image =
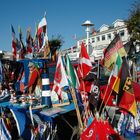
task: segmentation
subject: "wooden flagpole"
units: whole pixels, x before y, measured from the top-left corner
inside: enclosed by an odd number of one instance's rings
[[[77,101],[75,89],[72,87],[71,88],[71,92],[73,100],[75,107],[78,121],[80,129],[80,134],[83,130],[83,124],[81,118],[80,112]]]

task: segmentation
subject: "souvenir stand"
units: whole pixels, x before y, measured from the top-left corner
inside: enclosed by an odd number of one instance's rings
[[[47,68],[48,60],[44,59],[34,59],[30,60],[28,59],[24,59],[17,62],[20,64],[20,68],[18,71],[18,75],[15,81],[14,82],[14,86],[15,94],[13,94],[13,92],[9,93],[11,94],[9,100],[4,102],[0,103],[1,108],[1,113],[6,111],[4,110],[8,110],[8,114],[11,114],[12,118],[15,120],[18,132],[17,133],[18,137],[20,137],[25,138],[25,134],[28,135],[28,139],[32,136],[32,132],[37,134],[41,137],[45,136],[43,137],[48,138],[46,137],[50,135],[53,137],[57,136],[58,137],[63,139],[64,137],[63,133],[64,129],[67,129],[66,133],[68,133],[66,137],[70,137],[72,134],[73,129],[76,124],[77,126],[77,119],[75,111],[75,106],[71,98],[72,97],[69,97],[70,101],[68,105],[62,106],[58,106],[52,107],[51,104],[52,104],[49,96],[42,96],[42,91],[45,90],[44,86],[42,81],[42,88],[40,93],[41,95],[40,97],[28,97],[28,93],[24,93],[23,87],[27,85],[29,77],[29,70],[28,66],[29,62],[33,62],[36,66],[41,72],[41,77],[43,80],[44,76],[43,74],[48,74],[49,68],[48,66]],[[34,131],[29,132],[29,126],[32,126]],[[82,105],[80,101],[78,101],[78,105],[82,110]],[[46,127],[47,127],[49,126],[47,134],[46,134],[45,130],[47,131]],[[38,127],[39,131],[37,133],[36,130]],[[49,132],[50,127],[52,132],[49,134],[50,130]],[[46,90],[50,90],[50,88],[46,88]],[[49,79],[49,76],[45,77]],[[14,137],[12,133],[12,137]],[[63,124],[63,129],[62,127]]]

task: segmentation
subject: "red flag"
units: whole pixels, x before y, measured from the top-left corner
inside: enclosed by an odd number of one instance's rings
[[[137,81],[140,82],[140,71],[137,71]]]
[[[124,92],[121,99],[120,104],[119,102],[119,107],[120,107],[127,110],[129,112],[134,116],[136,116],[137,112],[137,108],[136,103],[134,92],[132,85],[132,80],[129,76],[126,80],[126,81],[123,88]]]
[[[132,81],[132,85],[134,90],[134,93],[136,101],[140,101],[140,84],[139,84],[136,82]]]
[[[114,106],[113,101],[113,100],[115,97],[116,96],[112,95],[112,85],[110,84],[108,85],[106,85],[100,86],[100,96],[104,103],[106,105],[110,106]]]
[[[59,55],[57,64],[55,73],[54,77],[54,81],[53,90],[54,91],[58,94],[59,99],[61,99],[62,89],[62,87],[70,85],[68,83],[68,82],[65,69],[64,68],[62,60],[61,55]]]
[[[82,44],[81,47],[80,56],[79,54],[80,60],[80,68],[82,72],[82,77],[85,77],[89,72],[92,68],[92,63],[91,62],[88,54],[85,46],[83,42]]]
[[[107,121],[100,120],[96,120],[96,118],[95,118],[89,127],[82,133],[80,137],[81,139],[82,140],[108,140],[112,139],[111,136],[113,135],[115,139],[120,140],[121,140],[121,136],[120,138],[119,134],[117,134],[109,124]]]
[[[80,56],[79,62],[80,60],[78,67],[79,80],[80,84],[79,89],[81,91],[82,101],[83,99],[84,111],[83,119],[84,123],[84,128],[86,128],[88,123],[88,120],[91,116],[91,110],[90,112],[89,105],[88,96],[87,92],[90,92],[91,90],[92,84],[93,83],[89,81],[85,81],[83,80],[92,68],[92,64],[91,62],[85,46],[84,43],[82,43],[81,48],[80,54],[79,58]]]
[[[80,56],[79,54],[80,60],[80,62],[78,66],[78,74],[80,75],[78,75],[80,79],[80,85],[79,90],[82,91],[90,92],[92,83],[88,81],[83,81],[83,79],[89,72],[92,68],[92,64],[91,62],[85,46],[83,42],[81,46]]]

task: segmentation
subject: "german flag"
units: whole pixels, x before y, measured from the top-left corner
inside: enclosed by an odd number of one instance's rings
[[[114,38],[107,48],[105,49],[104,54],[104,65],[106,68],[110,68],[115,61],[116,61],[118,54],[119,53],[121,57],[126,56],[127,55],[125,50],[123,46],[123,44],[120,38],[119,34],[116,34],[115,38]]]
[[[119,71],[116,79],[113,86],[113,91],[114,91],[118,94],[120,95],[118,95],[120,99],[122,95],[121,93],[123,93],[123,87],[128,76],[130,76],[129,67],[127,61],[125,57],[123,57],[122,62],[122,63],[121,67]]]
[[[124,85],[123,89],[124,91],[123,95],[119,104],[119,108],[120,107],[126,110],[131,113],[134,117],[137,115],[137,109],[135,97],[132,83],[132,78],[131,77],[127,77],[127,78]]]

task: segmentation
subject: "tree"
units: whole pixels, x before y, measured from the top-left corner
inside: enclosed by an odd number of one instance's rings
[[[133,63],[131,64],[133,64],[131,68],[132,68],[131,74],[131,76],[132,74],[134,79],[132,80],[136,80],[136,73],[133,68],[134,65],[134,67],[137,66],[135,67],[139,66],[137,65],[139,62],[140,54],[140,50],[139,50],[140,48],[140,1],[135,2],[137,1],[135,1],[130,10],[130,13],[127,20],[126,19],[126,24],[128,31],[128,32],[130,35],[130,41],[125,45],[129,47],[127,48],[130,48],[128,52],[128,59],[132,61]],[[135,49],[138,47],[139,49]]]
[[[140,42],[140,1],[138,2],[138,1],[133,4],[131,10],[130,8],[130,13],[127,20],[126,21],[127,28],[129,33],[131,37],[130,39],[134,42]]]
[[[57,53],[58,49],[59,51],[64,42],[61,35],[59,35],[56,37],[53,36],[51,40],[49,40],[49,44],[50,48],[51,56],[52,61],[56,61]]]

